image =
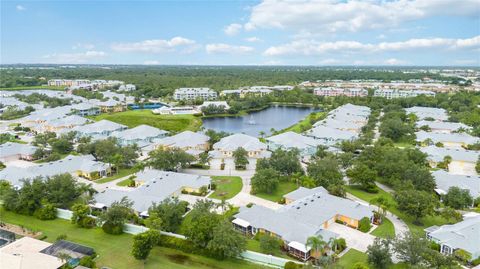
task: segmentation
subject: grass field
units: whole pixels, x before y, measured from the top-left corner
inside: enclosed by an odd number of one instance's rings
[[[253,251],[266,254],[270,254],[274,256],[283,258],[288,259],[292,259],[292,257],[288,256],[286,252],[283,251],[279,248],[273,251],[275,252],[271,253],[265,253],[260,247],[260,243],[258,240],[254,239],[247,239],[247,249]]]
[[[286,194],[297,189],[298,187],[295,183],[290,181],[285,181],[287,182],[280,182],[276,190],[270,194],[264,193],[259,193],[255,194],[255,196],[275,202],[279,202],[285,194]]]
[[[340,268],[344,268],[346,269],[353,268],[354,264],[360,262],[366,265],[367,263],[367,256],[366,254],[354,249],[350,249],[347,253],[342,256],[336,263]]]
[[[326,116],[326,112],[313,112],[303,119],[297,123],[287,128],[280,131],[279,133],[281,133],[291,131],[298,133],[301,133],[308,129],[312,127],[311,121],[315,121],[314,122],[318,121],[322,119]]]
[[[94,248],[99,257],[97,259],[97,267],[108,266],[109,268],[122,269],[158,268],[185,269],[189,268],[208,269],[225,269],[234,268],[247,269],[264,268],[254,264],[239,260],[227,260],[221,261],[193,254],[189,254],[173,249],[161,247],[155,247],[152,251],[144,267],[143,262],[135,260],[131,255],[132,235],[125,234],[119,235],[108,235],[98,228],[92,229],[83,229],[79,228],[65,220],[60,220],[42,221],[30,216],[19,215],[11,212],[7,212],[0,208],[0,221],[23,226],[28,229],[43,232],[47,237],[45,240],[49,242],[54,242],[57,237],[62,234],[67,235],[68,240]]]
[[[155,115],[149,110],[129,110],[129,111],[114,113],[107,113],[92,117],[93,119],[97,121],[105,119],[128,126],[130,128],[145,124],[164,130],[175,133],[185,131],[185,130],[196,131],[201,127],[202,123],[201,118],[191,115]]]
[[[138,171],[138,169],[134,168],[130,168],[126,169],[120,169],[118,173],[117,173],[112,176],[104,178],[99,179],[94,182],[100,184],[105,183],[121,178],[129,175],[134,173]]]
[[[375,229],[371,234],[378,237],[385,238],[394,238],[395,236],[395,229],[392,222],[386,218],[385,218],[380,226]]]
[[[413,218],[398,210],[396,206],[396,203],[392,195],[380,189],[378,193],[368,193],[355,186],[349,185],[351,186],[346,186],[347,191],[353,195],[365,201],[369,202],[373,199],[378,197],[383,196],[388,199],[391,205],[388,210],[396,215],[406,223],[411,231],[419,234],[423,234],[425,228],[435,225],[441,225],[446,224],[449,222],[440,216],[426,216],[421,219],[422,225],[418,225],[413,223],[414,219]]]
[[[209,196],[209,198],[220,199],[229,199],[233,197],[240,192],[243,186],[241,177],[236,176],[212,176],[213,183],[217,184],[216,185],[216,189],[214,193]]]

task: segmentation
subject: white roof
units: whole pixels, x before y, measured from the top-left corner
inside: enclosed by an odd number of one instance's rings
[[[64,264],[59,258],[40,252],[50,246],[52,245],[46,242],[28,237],[23,237],[7,245],[0,248],[0,268],[11,269],[56,269]]]
[[[125,130],[120,131],[116,131],[111,134],[112,136],[125,140],[133,140],[151,138],[158,137],[163,135],[167,133],[169,133],[165,131],[148,125],[140,125],[133,128]]]
[[[287,245],[292,248],[296,249],[305,253],[306,253],[311,250],[311,247],[307,247],[307,246],[301,243],[294,241],[291,242]]]
[[[266,144],[262,143],[258,138],[243,134],[234,134],[223,138],[218,142],[213,145],[213,149],[223,151],[234,151],[240,147],[248,151],[259,151],[266,150],[267,148]]]
[[[250,223],[247,221],[237,218],[233,220],[232,223],[233,223],[246,228],[246,227],[250,226]]]
[[[166,146],[170,147],[185,148],[194,147],[208,143],[209,137],[201,133],[197,133],[190,131],[185,131],[178,134],[160,139],[154,141],[154,144]]]

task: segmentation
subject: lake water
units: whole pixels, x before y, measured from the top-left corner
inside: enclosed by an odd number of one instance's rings
[[[260,111],[252,112],[247,115],[235,117],[223,117],[203,118],[203,127],[206,129],[212,129],[216,131],[224,131],[230,133],[244,133],[249,135],[258,137],[261,130],[268,135],[271,133],[270,129],[280,130],[288,127],[298,122],[303,119],[312,112],[320,111],[317,109],[306,107],[274,106],[270,107]]]

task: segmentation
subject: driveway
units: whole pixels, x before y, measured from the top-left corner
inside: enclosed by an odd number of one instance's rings
[[[360,231],[334,222],[334,223],[330,224],[327,230],[337,233],[341,237],[345,239],[349,248],[352,248],[362,252],[366,252],[369,245],[373,244],[375,237],[376,236],[366,233]]]

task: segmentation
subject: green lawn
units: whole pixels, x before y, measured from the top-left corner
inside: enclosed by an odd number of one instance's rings
[[[266,254],[270,254],[274,256],[292,260],[292,257],[288,256],[288,255],[284,250],[283,252],[280,248],[276,249],[273,253],[267,253],[263,251],[262,250],[260,247],[260,243],[258,240],[252,239],[247,239],[247,249],[253,251]]]
[[[125,179],[115,184],[118,186],[125,187],[129,185],[130,181],[130,179],[129,178]]]
[[[389,211],[396,215],[406,223],[411,231],[415,233],[423,234],[425,228],[435,225],[441,225],[446,224],[449,222],[440,216],[427,216],[421,219],[422,225],[418,225],[413,223],[414,219],[411,217],[398,210],[396,206],[396,203],[392,195],[380,189],[378,193],[368,193],[355,186],[349,185],[351,186],[346,186],[346,190],[353,195],[365,201],[369,202],[373,199],[377,197],[383,196],[387,198],[391,205]]]
[[[291,131],[298,133],[301,133],[308,129],[312,127],[311,121],[315,121],[314,122],[318,121],[322,119],[326,116],[326,112],[313,112],[303,119],[297,123],[287,128],[280,131],[279,133],[281,133]]]
[[[270,194],[264,193],[259,193],[255,194],[255,196],[275,202],[279,202],[285,194],[286,194],[297,189],[298,187],[295,182],[288,181],[284,181],[286,182],[280,182],[276,190]]]
[[[354,264],[360,262],[366,265],[367,265],[367,254],[366,254],[354,249],[351,249],[341,257],[336,263],[340,268],[343,268],[348,269],[353,268]]]
[[[241,177],[235,176],[212,176],[213,183],[217,184],[216,185],[216,189],[214,193],[209,196],[209,198],[220,199],[226,199],[226,200],[231,198],[238,194],[241,190],[243,185]]]
[[[385,238],[394,238],[395,236],[395,230],[393,225],[391,221],[385,218],[380,226],[375,229],[371,234],[378,237]]]
[[[134,168],[130,168],[126,169],[119,169],[118,173],[117,173],[112,176],[104,178],[99,179],[94,182],[100,184],[105,183],[121,178],[129,175],[134,173],[138,171],[138,169]]]
[[[201,118],[191,115],[156,115],[151,112],[151,110],[129,110],[129,111],[114,113],[109,113],[101,114],[92,118],[97,121],[105,119],[125,125],[130,128],[145,124],[164,130],[176,133],[177,132],[181,132],[186,130],[197,131],[201,127],[202,123]]]
[[[111,235],[105,234],[100,228],[92,229],[82,229],[72,225],[69,221],[63,220],[42,221],[30,216],[19,215],[11,212],[7,212],[0,208],[0,221],[23,226],[26,228],[37,231],[42,231],[47,237],[45,240],[53,243],[59,234],[66,234],[68,240],[94,248],[96,252],[99,256],[97,260],[97,267],[107,266],[111,268],[120,269],[160,268],[183,269],[191,268],[206,269],[219,269],[240,268],[247,269],[264,268],[254,264],[239,260],[229,260],[221,261],[193,254],[189,254],[173,249],[161,247],[155,247],[152,251],[144,268],[143,262],[134,259],[131,255],[132,235],[127,234],[117,235]]]

